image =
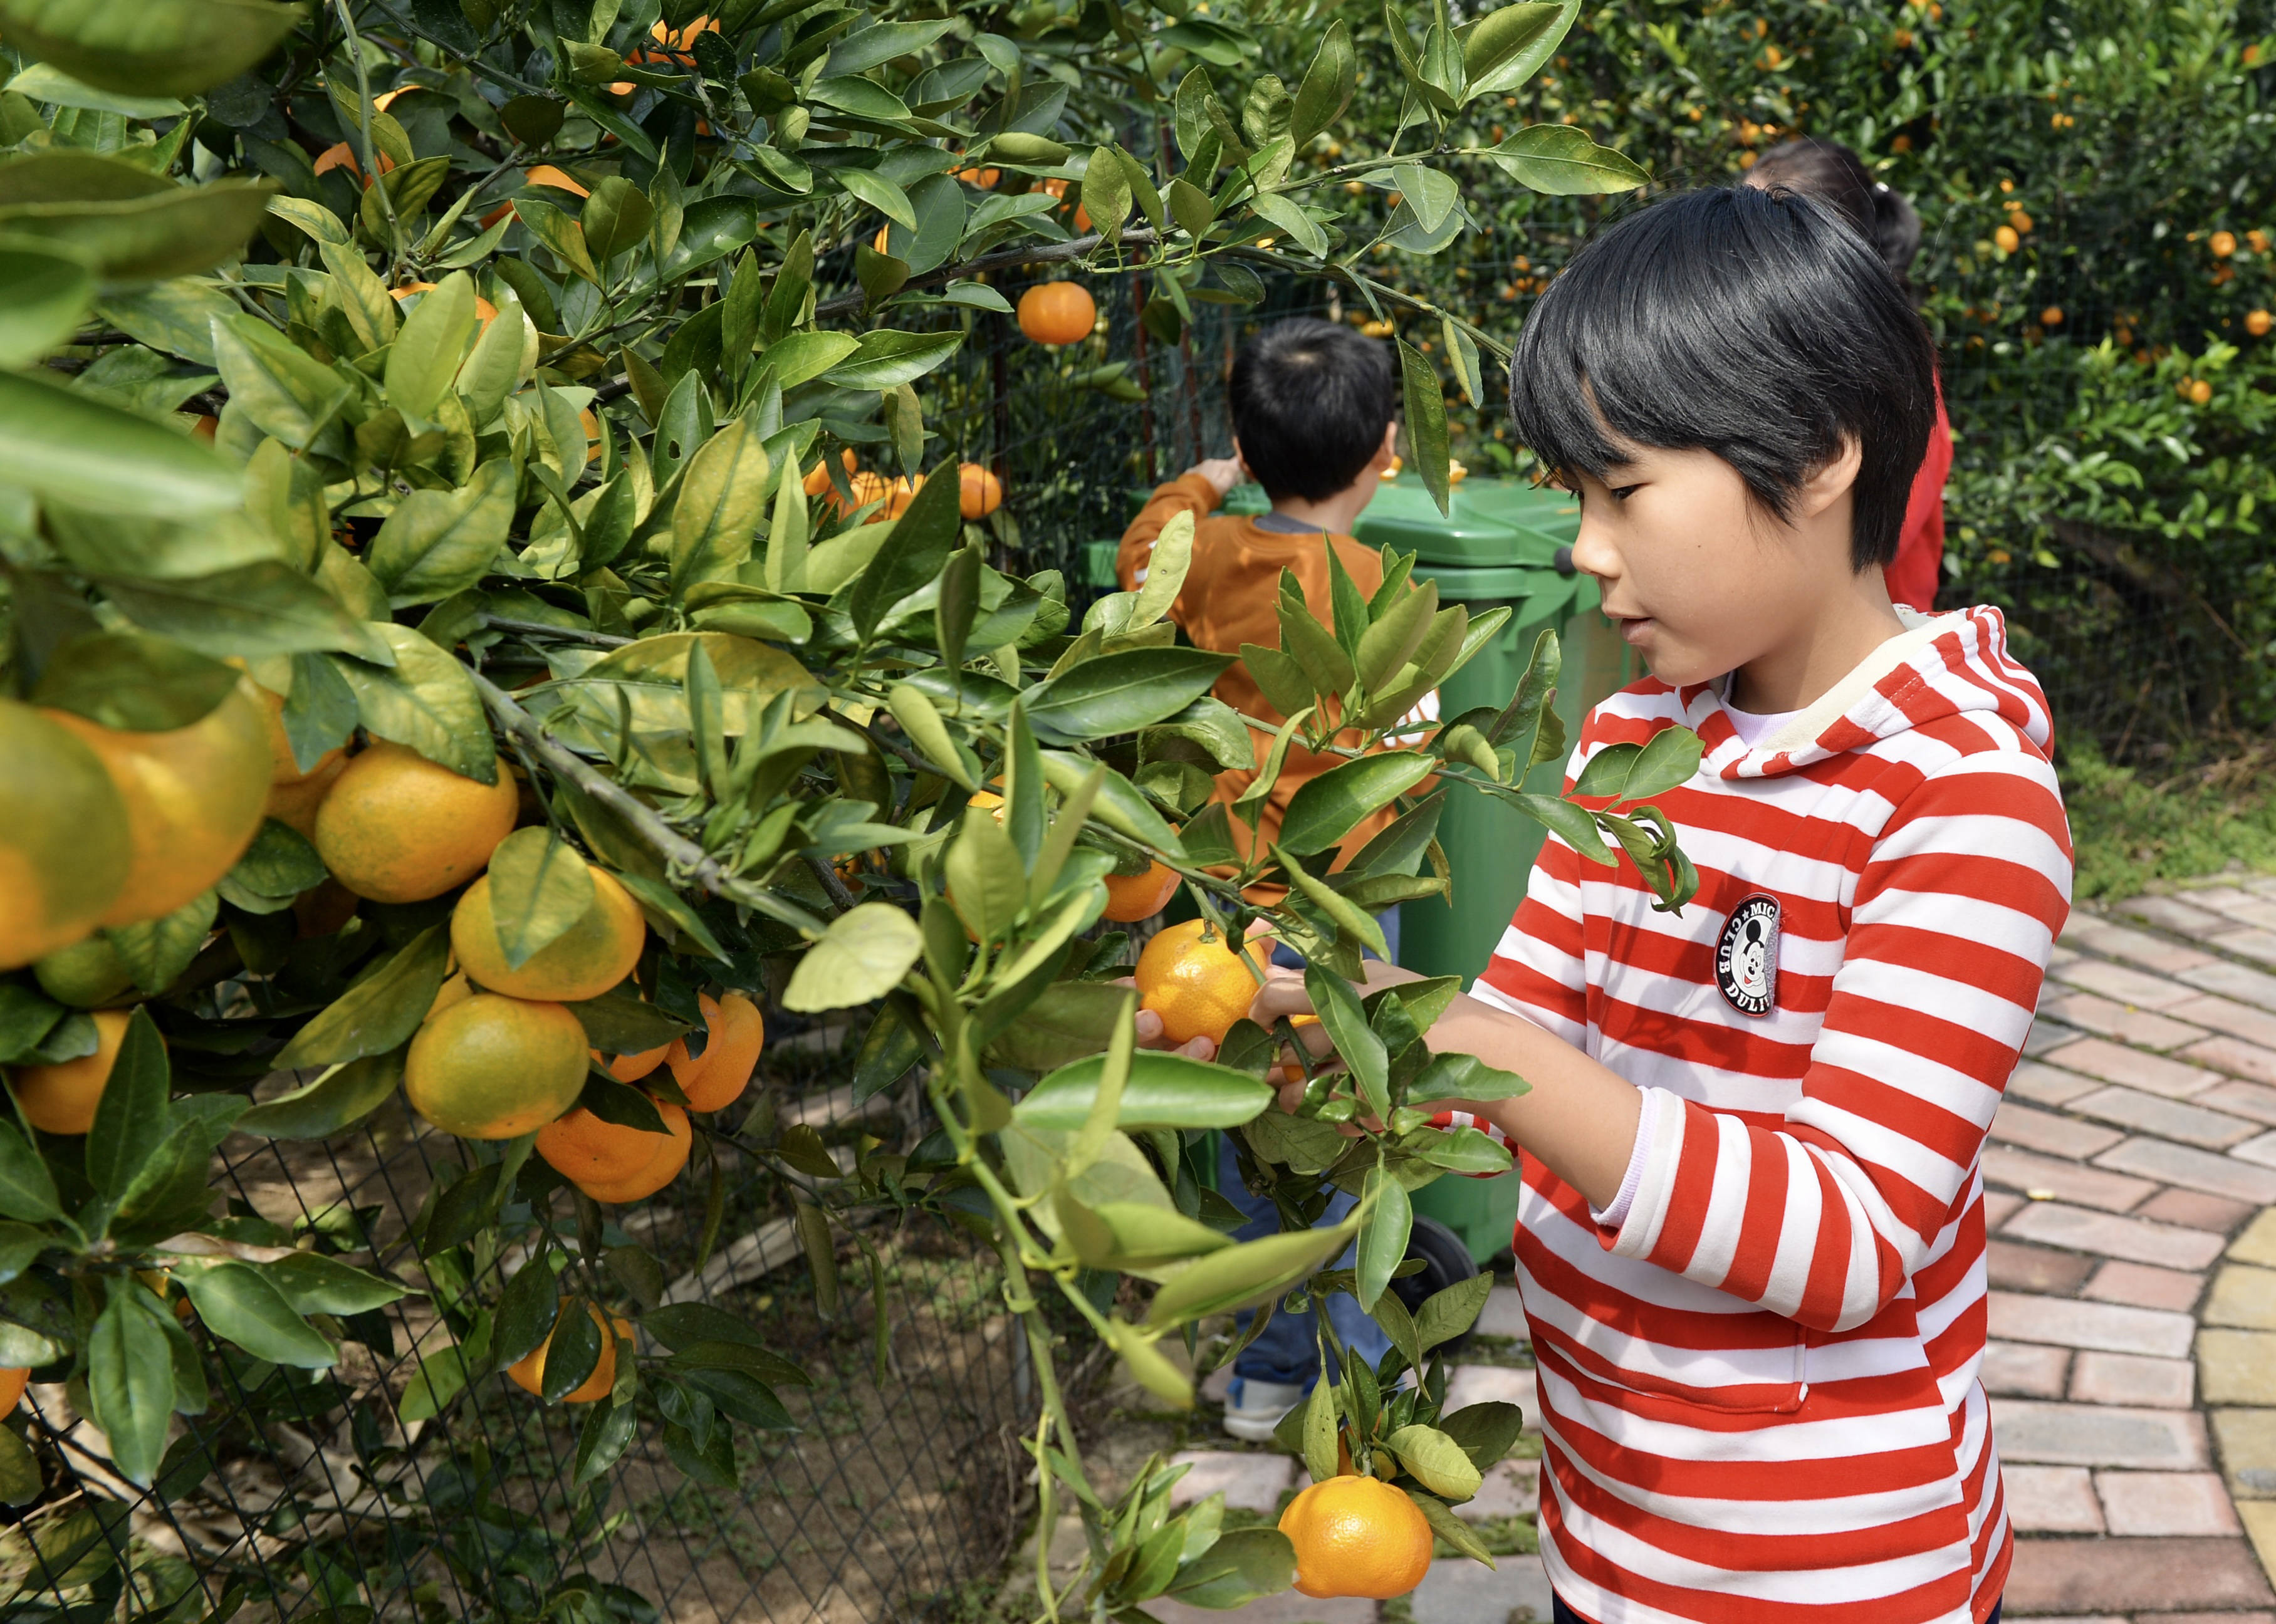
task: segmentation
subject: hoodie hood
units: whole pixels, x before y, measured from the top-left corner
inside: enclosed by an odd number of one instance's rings
[[[1700,735],[1706,750],[1703,769],[1729,779],[1781,776],[1911,729],[1964,712],[1994,712],[2022,732],[2044,755],[2049,749],[2052,732],[2045,697],[2034,678],[2008,653],[2004,617],[1997,608],[1980,606],[1926,617],[1899,605],[1896,611],[1907,629],[1885,641],[1827,692],[1749,750],[1739,740],[1721,696],[1727,679],[1682,690],[1686,722]]]

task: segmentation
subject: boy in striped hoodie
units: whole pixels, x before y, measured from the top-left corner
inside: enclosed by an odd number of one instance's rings
[[[1935,409],[1933,348],[1898,284],[1861,238],[1807,198],[1743,188],[1679,196],[1629,216],[1579,253],[1527,320],[1512,368],[1517,434],[1583,505],[1574,558],[1655,674],[1596,709],[1573,758],[1688,725],[1707,752],[1692,780],[1658,800],[1702,877],[1696,901],[1663,914],[1629,865],[1599,866],[1552,834],[1494,960],[1429,1036],[1528,1079],[1531,1092],[1495,1104],[1444,1102],[1442,1122],[1475,1122],[1521,1152],[1525,1191],[1514,1247],[1538,1369],[1544,1442],[1539,1534],[1560,1618],[1609,1624],[1980,1624],[1995,1617],[2013,1547],[1979,1368],[1985,1343],[1985,1233],[1978,1156],[2067,910],[2072,859],[2040,689],[2007,653],[1999,611],[1981,607],[1927,618],[1893,607],[1883,581]],[[1276,979],[1256,1000],[1260,1022],[1308,1008],[1300,982]]]

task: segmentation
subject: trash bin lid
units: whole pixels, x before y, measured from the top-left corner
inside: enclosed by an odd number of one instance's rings
[[[1561,574],[1554,569],[1536,566],[1470,566],[1438,565],[1418,558],[1412,578],[1435,581],[1441,603],[1462,603],[1471,604],[1508,602],[1515,605],[1515,619],[1521,625],[1567,611],[1579,594],[1583,578]]]
[[[1416,553],[1419,563],[1506,567],[1551,565],[1558,549],[1569,544],[1578,527],[1578,505],[1562,492],[1536,489],[1529,482],[1472,476],[1452,487],[1448,513],[1442,514],[1417,476],[1405,473],[1385,483],[1354,525],[1356,538],[1373,546],[1391,545]]]

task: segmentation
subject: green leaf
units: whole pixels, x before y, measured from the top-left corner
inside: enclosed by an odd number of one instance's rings
[[[1484,1472],[1505,1458],[1516,1442],[1523,1429],[1524,1414],[1517,1404],[1498,1401],[1475,1404],[1440,1417],[1438,1429],[1459,1446],[1477,1469]]]
[[[42,1157],[11,1123],[0,1121],[0,1216],[32,1222],[42,1222],[59,1216],[60,1209],[53,1180]]]
[[[1028,890],[1027,869],[1004,825],[986,808],[967,807],[957,835],[943,858],[943,871],[949,902],[972,935],[982,943],[994,943],[1006,933],[1025,904]]]
[[[423,295],[405,322],[389,353],[384,375],[388,402],[415,425],[429,421],[464,360],[476,325],[475,295],[472,277],[464,271],[452,273]]]
[[[327,1138],[359,1122],[391,1097],[401,1081],[404,1055],[398,1051],[372,1055],[330,1068],[312,1082],[252,1107],[239,1117],[233,1126],[240,1132],[273,1139],[313,1140]]]
[[[1226,1128],[1250,1121],[1271,1102],[1272,1091],[1266,1084],[1245,1074],[1167,1051],[1142,1051],[1134,1054],[1114,1125],[1127,1131],[1146,1128]],[[1053,1070],[1013,1107],[1013,1119],[1028,1127],[1072,1131],[1081,1127],[1096,1099],[1105,1058],[1096,1054]]]
[[[600,181],[580,209],[580,220],[587,249],[597,264],[603,264],[647,239],[654,219],[655,209],[645,194],[621,176],[611,176]]]
[[[1535,77],[1564,38],[1579,14],[1579,0],[1522,0],[1488,13],[1462,31],[1462,53],[1469,98],[1514,91]]]
[[[307,14],[303,6],[269,4],[267,0],[0,0],[0,28],[13,46],[42,61],[52,63],[89,84],[124,94],[144,96],[186,96],[207,90],[247,71],[265,58]]]
[[[699,914],[671,888],[643,874],[620,869],[612,876],[638,901],[652,924],[669,942],[680,934],[687,937],[695,948],[715,960],[725,962],[729,958]]]
[[[75,391],[18,373],[0,373],[0,481],[93,512],[174,519],[237,506],[242,497],[239,471],[196,440]]]
[[[1289,132],[1300,151],[1341,118],[1355,94],[1357,73],[1356,55],[1347,27],[1340,18],[1331,23],[1294,99]]]
[[[1308,780],[1292,797],[1281,827],[1280,844],[1295,855],[1310,856],[1335,846],[1362,820],[1421,783],[1438,765],[1431,758],[1420,753],[1401,751],[1376,753],[1345,763]]]
[[[1166,1592],[1190,1607],[1223,1611],[1242,1607],[1253,1601],[1286,1590],[1296,1575],[1295,1552],[1288,1537],[1271,1528],[1242,1528],[1225,1531],[1203,1554],[1180,1567]]]
[[[373,735],[403,745],[448,769],[484,784],[495,783],[497,759],[481,699],[464,665],[413,629],[387,622],[372,626],[396,657],[392,669],[355,661],[341,661],[338,668],[355,689],[360,722]]]
[[[620,987],[593,999],[565,1005],[578,1017],[591,1046],[611,1055],[643,1052],[664,1045],[690,1029],[689,1023],[638,996],[630,987]]]
[[[276,1284],[262,1271],[242,1262],[224,1261],[205,1266],[178,1268],[175,1277],[184,1285],[201,1319],[216,1335],[269,1362],[303,1369],[327,1369],[337,1362],[338,1351],[297,1313]]]
[[[869,641],[896,604],[936,580],[959,543],[959,482],[952,465],[937,466],[899,516],[846,598],[847,612],[859,636]]]
[[[1490,1297],[1496,1280],[1491,1273],[1483,1271],[1430,1295],[1415,1312],[1415,1322],[1419,1346],[1424,1354],[1470,1330]]]
[[[115,1275],[109,1278],[108,1301],[94,1324],[87,1349],[87,1395],[94,1419],[109,1441],[112,1463],[128,1480],[145,1486],[151,1483],[163,1453],[175,1400],[173,1359],[168,1333],[156,1318],[162,1311],[151,1293],[129,1275]]]
[[[1325,259],[1329,251],[1329,241],[1323,228],[1309,217],[1301,206],[1292,197],[1274,193],[1262,193],[1248,200],[1255,212],[1291,238],[1316,258]]]
[[[1592,799],[1604,797],[1616,803],[1646,799],[1681,785],[1696,773],[1704,748],[1698,736],[1687,727],[1663,728],[1642,746],[1624,742],[1603,747],[1592,756],[1576,779],[1572,794]]]
[[[1406,1189],[1400,1180],[1379,1165],[1369,1174],[1363,1201],[1372,1202],[1362,1226],[1357,1258],[1355,1294],[1362,1308],[1372,1312],[1405,1256],[1412,1226],[1411,1205]],[[1425,1484],[1437,1487],[1425,1476]]]
[[[458,1347],[450,1346],[421,1354],[416,1370],[397,1406],[398,1418],[406,1424],[432,1418],[442,1412],[466,1385],[470,1376],[463,1355]]]
[[[15,1431],[0,1427],[0,1503],[19,1506],[27,1505],[38,1498],[44,1489],[44,1480],[38,1461],[24,1440]]]
[[[64,253],[32,244],[0,241],[0,368],[27,368],[71,337],[86,315],[94,297],[94,279],[85,264]]]
[[[874,22],[840,39],[831,49],[822,71],[828,76],[856,75],[906,55],[920,53],[958,26],[953,19],[907,22]]]
[[[496,458],[479,467],[464,488],[454,491],[419,489],[404,497],[384,521],[367,553],[366,563],[397,607],[440,600],[475,586],[497,558],[512,526],[515,505],[515,469],[510,459]]]
[[[1411,590],[1402,591],[1388,609],[1377,615],[1359,638],[1354,661],[1359,679],[1370,692],[1377,692],[1407,664],[1430,630],[1439,603],[1436,581],[1425,581]]]
[[[914,231],[917,228],[917,216],[906,192],[893,181],[872,170],[849,166],[831,172],[846,192],[861,202],[884,215],[888,220]]]
[[[1634,190],[1648,182],[1649,173],[1621,153],[1596,144],[1578,125],[1536,125],[1519,131],[1491,150],[1491,158],[1506,173],[1533,191],[1551,195],[1582,195],[1614,194]]]
[[[1130,178],[1111,146],[1094,147],[1081,182],[1080,203],[1090,219],[1091,228],[1110,243],[1119,242],[1121,228],[1132,211],[1134,198]]]
[[[218,660],[188,650],[172,641],[129,631],[85,633],[52,653],[32,693],[35,703],[66,710],[110,728],[139,731],[166,731],[188,725],[210,713],[241,681],[240,673]]]
[[[1154,1340],[1118,1317],[1108,1320],[1105,1339],[1122,1361],[1127,1371],[1138,1384],[1174,1408],[1190,1410],[1194,1402],[1193,1384],[1184,1370],[1160,1352]],[[1183,1529],[1165,1529],[1161,1534],[1176,1534],[1180,1550],[1183,1544]],[[1150,1594],[1158,1594],[1158,1582]]]
[[[595,906],[596,892],[589,867],[580,854],[549,828],[535,826],[511,833],[492,854],[488,871],[490,907],[500,951],[509,968],[517,969],[572,928]]]
[[[108,929],[104,933],[140,990],[153,996],[170,988],[191,965],[211,931],[217,912],[217,897],[210,889],[167,915],[133,925]]]
[[[964,341],[960,332],[923,333],[879,330],[861,334],[857,348],[843,359],[831,362],[823,375],[824,382],[843,389],[887,391],[904,385],[936,369],[957,352]]]
[[[1279,1233],[1232,1247],[1197,1260],[1180,1271],[1157,1293],[1147,1318],[1151,1326],[1177,1324],[1260,1303],[1279,1294],[1349,1245],[1357,1229],[1354,1221],[1338,1225]]]
[[[1449,512],[1449,458],[1445,403],[1438,380],[1430,362],[1404,339],[1395,339],[1401,371],[1407,434],[1415,468],[1442,514]]]
[[[385,661],[391,627],[373,627],[352,616],[324,588],[280,560],[269,559],[189,579],[157,580],[109,576],[103,581],[108,596],[133,623],[209,654],[249,658],[265,655],[323,652],[351,654],[363,660]]]
[[[1561,798],[1532,793],[1520,793],[1511,797],[1519,808],[1571,845],[1582,857],[1605,866],[1614,866],[1618,861],[1589,812]]]
[[[1184,857],[1180,838],[1145,796],[1119,772],[1067,752],[1046,751],[1040,755],[1045,781],[1064,797],[1072,795],[1094,770],[1104,772],[1089,819],[1179,861]]]
[[[1409,1473],[1434,1492],[1454,1500],[1466,1500],[1476,1493],[1483,1482],[1482,1473],[1453,1439],[1434,1427],[1411,1423],[1396,1430],[1384,1441]]]
[[[1283,846],[1274,842],[1269,848],[1295,889],[1331,920],[1339,933],[1374,951],[1379,956],[1386,956],[1390,951],[1380,924],[1372,914],[1304,868]]]
[[[1069,741],[1126,732],[1167,719],[1208,691],[1233,657],[1195,649],[1165,647],[1127,650],[1088,659],[1028,691],[1026,712],[1038,735],[1052,742]]]
[[[793,974],[782,999],[785,1007],[803,1013],[869,1003],[898,986],[919,958],[923,945],[917,925],[906,912],[887,903],[862,903],[833,921],[823,937],[807,950]]]
[[[1493,1555],[1474,1529],[1438,1499],[1427,1493],[1407,1490],[1409,1500],[1422,1512],[1435,1536],[1457,1552],[1493,1569],[1496,1566]]]
[[[1408,1096],[1415,1100],[1458,1099],[1477,1103],[1486,1103],[1521,1096],[1529,1091],[1529,1086],[1514,1074],[1491,1066],[1473,1055],[1452,1051],[1434,1056],[1411,1082]]]
[[[1320,1372],[1306,1406],[1302,1431],[1302,1454],[1306,1467],[1316,1482],[1324,1482],[1339,1474],[1338,1408],[1334,1386],[1329,1378],[1324,1355]]]
[[[97,277],[114,283],[163,279],[201,273],[238,254],[261,223],[274,189],[270,183],[224,180],[207,186],[183,187],[129,164],[87,153],[55,148],[0,165],[0,233],[27,243],[40,242],[82,263]]]
[[[386,1053],[407,1042],[426,1016],[443,982],[449,954],[447,923],[439,923],[418,933],[378,971],[364,977],[303,1026],[272,1064],[279,1070],[337,1064]]]
[[[637,1408],[633,1402],[594,1404],[581,1429],[573,1460],[573,1486],[580,1490],[608,1473],[616,1464],[637,1434]]]
[[[765,505],[770,460],[760,436],[745,418],[739,418],[717,432],[695,452],[686,471],[671,520],[671,585],[681,593],[693,582],[728,576],[749,557],[752,537]]]
[[[95,1107],[86,1150],[87,1173],[100,1188],[115,1197],[121,1195],[172,1127],[168,1110],[171,1074],[165,1048],[147,1008],[135,1009]]]

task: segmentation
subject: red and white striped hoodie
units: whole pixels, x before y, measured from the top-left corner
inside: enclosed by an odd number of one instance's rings
[[[1979,1150],[2029,1025],[2052,943],[2067,913],[2073,861],[2039,687],[2007,654],[1999,612],[1982,607],[1909,622],[1832,691],[1749,750],[1714,687],[1639,683],[1597,708],[1572,762],[1680,722],[1700,733],[1707,755],[1691,782],[1658,799],[1702,877],[1698,897],[1678,915],[1656,912],[1633,867],[1588,863],[1552,835],[1476,995],[1536,1021],[1658,1097],[1648,1104],[1631,1203],[1615,1227],[1598,1224],[1581,1195],[1528,1157],[1514,1252],[1538,1368],[1544,1441],[1540,1544],[1551,1582],[1568,1604],[1596,1624],[1980,1623],[2001,1593],[2013,1549],[1979,1370],[1985,1340],[1985,1237]]]

